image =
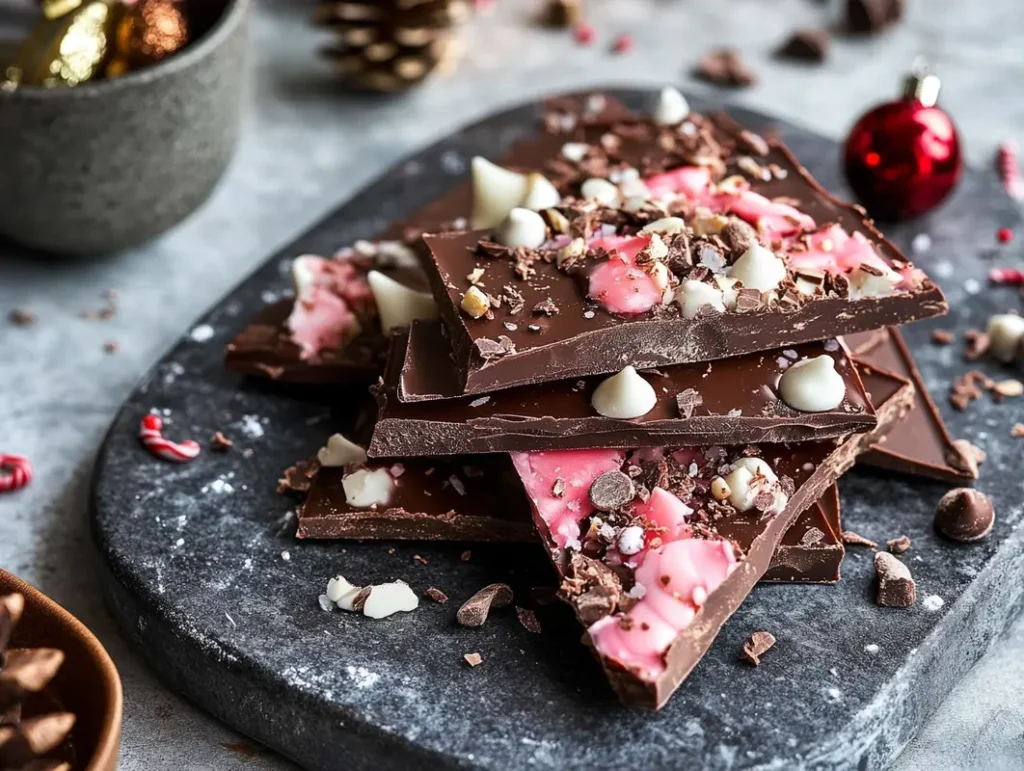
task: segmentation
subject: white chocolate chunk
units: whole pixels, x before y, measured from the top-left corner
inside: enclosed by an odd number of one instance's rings
[[[401,581],[397,581],[389,583],[373,585],[363,607],[363,615],[375,619],[381,619],[398,612],[406,612],[414,610],[418,607],[419,601],[416,595],[407,584]]]
[[[694,318],[701,308],[710,308],[717,312],[725,312],[725,306],[722,292],[708,284],[699,281],[687,280],[682,283],[675,294],[675,301],[680,307],[684,318]]]
[[[778,513],[785,507],[789,497],[779,488],[777,476],[764,459],[751,457],[738,460],[734,465],[734,469],[723,479],[730,492],[728,499],[730,504],[739,511],[744,512],[753,508],[755,499],[762,490],[767,490],[773,493],[773,503],[764,513]]]
[[[619,552],[624,555],[629,556],[639,553],[643,549],[644,543],[644,528],[635,525],[623,528],[619,533],[616,544]]]
[[[888,267],[880,268],[873,266],[861,265],[850,273],[849,278],[854,297],[875,297],[890,294],[895,286],[903,279],[900,275]]]
[[[356,508],[368,508],[374,505],[386,505],[390,500],[394,484],[394,479],[387,469],[359,469],[343,477],[342,484],[346,500],[349,505]]]
[[[647,272],[655,286],[664,294],[670,287],[670,274],[667,265],[662,262],[656,262],[647,268]],[[671,299],[662,302],[671,302]]]
[[[534,172],[527,175],[527,187],[525,195],[518,205],[523,208],[538,211],[557,206],[561,203],[561,196],[553,184],[541,174]]]
[[[532,249],[539,247],[544,243],[547,237],[546,223],[538,213],[528,209],[516,207],[511,210],[495,231],[494,237],[497,242],[510,247],[524,247]]]
[[[652,113],[653,120],[660,125],[677,125],[687,118],[690,112],[690,108],[684,96],[675,87],[666,87],[661,90],[658,100]]]
[[[356,586],[347,581],[343,576],[338,575],[328,581],[326,592],[327,598],[344,610],[353,610],[352,603],[355,597],[362,589],[362,587]]]
[[[474,229],[494,228],[527,196],[529,182],[527,176],[504,168],[493,163],[484,158],[478,156],[473,158],[471,165],[472,175],[473,201],[471,223]]]
[[[836,371],[834,359],[826,354],[811,358],[806,358],[793,364],[781,376],[778,387],[781,398],[789,406],[802,412],[822,412],[836,409],[842,402],[845,396],[846,388],[842,375]]]
[[[685,219],[677,217],[665,217],[654,221],[644,226],[640,232],[641,234],[654,233],[662,235],[674,235],[685,231],[686,227]]]
[[[438,307],[432,295],[408,288],[386,275],[377,271],[370,271],[366,277],[376,304],[382,329],[386,333],[395,329],[409,326],[414,319],[430,320],[438,317]]]
[[[475,286],[471,286],[464,295],[460,304],[461,309],[472,318],[478,319],[484,316],[490,308],[490,301],[485,293]]]
[[[623,419],[631,419],[640,417],[652,410],[657,401],[657,396],[652,386],[636,372],[633,366],[628,366],[621,371],[603,381],[595,390],[592,397],[592,407],[601,415],[612,418]]]
[[[993,356],[1003,362],[1009,362],[1021,355],[1021,347],[1024,340],[1024,317],[1014,314],[995,314],[988,319],[987,330],[990,337],[990,350]]]
[[[753,288],[763,292],[767,292],[777,288],[786,277],[786,268],[784,262],[768,249],[755,242],[740,257],[729,269],[729,275],[741,281],[745,288]]]
[[[613,184],[607,180],[598,178],[589,178],[581,185],[581,195],[586,199],[595,201],[600,204],[605,205],[612,205],[616,203],[619,197],[619,189]]]
[[[583,160],[590,148],[589,144],[578,142],[571,142],[563,145],[561,149],[561,155],[571,162],[577,163]]]
[[[317,458],[322,467],[342,467],[351,463],[362,464],[367,461],[367,453],[362,447],[352,442],[339,433],[335,433],[328,440],[325,446],[318,451]]]

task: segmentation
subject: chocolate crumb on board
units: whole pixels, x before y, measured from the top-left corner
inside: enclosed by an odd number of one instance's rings
[[[776,58],[794,60],[814,63],[820,63],[824,61],[828,49],[829,39],[828,33],[821,29],[802,28],[794,31],[791,35],[776,51]]]
[[[851,530],[844,530],[841,534],[841,538],[844,544],[869,547],[873,549],[877,547],[877,543],[866,538]]]
[[[115,340],[104,342],[103,349],[104,353],[111,355],[118,353],[120,350],[120,344]]]
[[[16,308],[9,311],[8,318],[10,323],[16,326],[26,327],[34,324],[36,320],[36,314],[26,309]]]
[[[435,587],[431,586],[426,589],[424,593],[425,597],[438,604],[445,604],[448,600],[448,596],[443,592]]]
[[[535,634],[540,634],[542,630],[539,622],[536,617],[535,613],[531,610],[516,606],[516,612],[519,623],[528,631]]]
[[[710,50],[701,56],[694,70],[694,76],[718,86],[740,88],[748,87],[754,85],[757,79],[753,71],[749,69],[739,52],[730,48],[716,48]]]
[[[478,666],[483,663],[483,657],[478,653],[474,652],[472,653],[468,653],[463,656],[464,660],[470,667],[474,667]]]
[[[964,358],[969,361],[974,361],[983,357],[989,349],[991,344],[991,339],[988,333],[975,329],[969,329],[964,332]]]
[[[279,494],[292,493],[306,494],[309,490],[313,479],[319,470],[319,462],[315,459],[300,461],[285,470],[282,477],[278,481],[276,490]]]
[[[1024,424],[1020,423],[1016,423],[1011,427],[1010,432],[1011,437],[1016,438],[1020,438],[1024,437]]]
[[[891,553],[887,552],[878,552],[875,556],[875,566],[878,584],[876,599],[878,605],[888,607],[908,607],[914,604],[916,600],[916,585],[908,567]]]
[[[471,558],[472,554],[471,550],[466,550],[461,553],[460,558],[461,562],[468,562]]]
[[[888,540],[887,543],[888,550],[892,553],[900,556],[910,549],[912,542],[908,536],[904,535],[901,535],[893,539]]]
[[[905,4],[904,0],[846,0],[846,25],[849,32],[868,35],[877,33],[902,19]]]
[[[216,431],[210,441],[211,450],[216,452],[227,453],[233,446],[233,441],[229,439],[220,431]]]
[[[946,345],[950,344],[955,340],[954,336],[950,331],[943,329],[937,329],[932,331],[931,336],[931,341],[938,345]]]
[[[760,658],[775,645],[776,639],[774,635],[766,631],[757,631],[752,633],[744,644],[741,656],[742,659],[754,666],[760,665]]]
[[[973,400],[980,399],[983,394],[982,389],[989,390],[995,387],[995,382],[978,370],[970,370],[952,384],[950,395],[950,402],[958,411],[964,411]]]
[[[513,592],[507,584],[497,583],[486,586],[480,590],[464,603],[459,609],[456,616],[458,623],[463,626],[474,628],[482,626],[486,621],[491,608],[500,608],[509,605],[513,599]]]

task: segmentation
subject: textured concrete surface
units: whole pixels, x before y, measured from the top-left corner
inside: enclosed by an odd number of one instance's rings
[[[471,119],[542,91],[604,83],[687,82],[686,68],[707,44],[728,42],[744,49],[763,76],[762,86],[738,95],[738,102],[776,113],[838,138],[859,111],[896,91],[898,76],[915,53],[931,54],[945,82],[944,104],[959,122],[972,163],[988,167],[995,142],[1024,129],[1024,102],[1015,86],[1024,74],[1024,13],[1013,1],[979,4],[963,0],[912,1],[908,22],[875,41],[838,43],[826,68],[808,69],[772,63],[767,53],[793,26],[811,23],[828,9],[799,0],[771,3],[737,0],[703,4],[646,0],[595,2],[594,22],[606,42],[619,30],[633,33],[639,45],[629,58],[608,55],[605,43],[579,50],[562,37],[525,26],[536,4],[504,0],[494,16],[476,21],[471,55],[456,77],[402,98],[377,100],[342,96],[311,52],[321,39],[306,28],[304,4],[281,1],[259,5],[253,27],[255,90],[241,150],[225,181],[208,205],[186,224],[146,248],[93,264],[59,263],[6,247],[0,260],[0,311],[23,305],[40,315],[36,328],[0,331],[4,354],[0,378],[0,436],[4,451],[26,452],[36,463],[37,480],[27,492],[0,500],[0,564],[39,585],[96,629],[119,663],[125,681],[127,698],[124,769],[281,769],[289,766],[272,756],[256,757],[231,733],[163,689],[118,637],[100,606],[85,526],[85,490],[94,452],[114,411],[138,378],[197,316],[265,257],[405,153]],[[1020,768],[1024,720],[1015,689],[1023,676],[1024,625],[971,672],[896,765],[899,770]],[[107,322],[82,320],[78,311],[100,307],[107,288],[119,290],[118,314]],[[119,340],[122,352],[108,357],[101,348],[107,340]],[[644,13],[657,15],[656,21],[637,21]]]

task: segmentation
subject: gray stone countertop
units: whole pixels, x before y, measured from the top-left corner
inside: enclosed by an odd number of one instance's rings
[[[127,694],[122,768],[131,771],[194,769],[268,771],[292,768],[285,760],[241,743],[238,736],[165,689],[118,636],[100,603],[86,524],[88,477],[98,445],[115,410],[144,371],[211,305],[257,264],[408,152],[492,110],[550,91],[594,85],[679,83],[701,90],[688,76],[689,67],[707,46],[726,43],[742,49],[761,78],[759,86],[727,97],[840,139],[860,111],[897,93],[899,79],[916,53],[928,54],[944,81],[943,104],[959,124],[972,165],[989,168],[996,143],[1014,135],[1024,141],[1024,11],[1017,0],[910,0],[907,21],[882,36],[864,41],[836,40],[825,67],[788,66],[771,60],[771,51],[794,27],[825,24],[835,6],[801,0],[715,0],[589,0],[598,43],[577,47],[566,34],[542,30],[532,23],[538,1],[504,0],[473,23],[467,58],[454,76],[402,97],[379,99],[345,96],[314,52],[326,40],[307,24],[310,2],[262,0],[251,19],[253,85],[244,138],[233,165],[211,200],[186,223],[148,246],[101,261],[72,262],[6,255],[0,257],[0,321],[15,306],[33,310],[39,319],[33,328],[0,327],[0,450],[30,455],[38,475],[28,490],[0,498],[0,565],[37,585],[86,622],[107,646],[120,668]],[[1024,678],[1024,623],[1019,623],[964,680],[894,766],[901,771],[1024,768],[1024,711],[1018,693]],[[108,322],[82,319],[79,312],[102,307],[106,289],[118,291],[118,312]],[[608,52],[612,38],[621,31],[634,35],[637,49],[621,57]],[[120,343],[117,355],[103,353],[107,340]]]

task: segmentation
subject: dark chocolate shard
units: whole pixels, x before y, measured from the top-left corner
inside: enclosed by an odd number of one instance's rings
[[[766,631],[757,631],[752,633],[744,644],[741,658],[756,667],[760,664],[760,658],[775,645],[776,639],[774,635]]]
[[[506,584],[496,583],[485,587],[477,592],[461,606],[456,615],[457,622],[463,626],[474,628],[482,626],[486,621],[491,608],[500,608],[509,605],[513,599],[512,589]]]
[[[812,29],[807,28],[795,30],[776,52],[777,58],[789,59],[814,63],[820,63],[824,61],[828,49],[829,39],[827,31],[820,29]]]

